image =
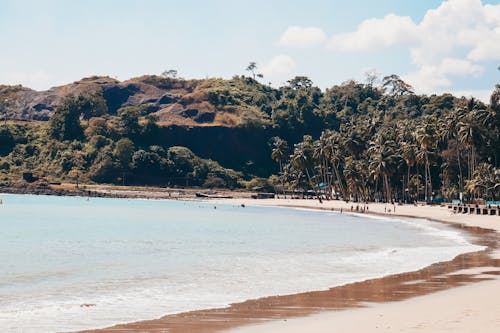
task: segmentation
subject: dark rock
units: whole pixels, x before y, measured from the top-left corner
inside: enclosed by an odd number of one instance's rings
[[[133,95],[139,91],[138,87],[132,84],[123,87],[118,85],[112,86],[107,89],[103,90],[103,96],[106,100],[109,114],[116,114],[116,112],[129,98],[129,97]]]
[[[32,183],[38,180],[39,178],[35,176],[30,172],[26,172],[22,174],[23,179],[27,182],[30,183]]]
[[[185,109],[179,114],[182,115],[184,117],[188,118],[192,118],[198,115],[199,114],[199,110],[195,109]]]
[[[200,113],[196,116],[194,118],[195,121],[199,123],[206,123],[213,122],[215,118],[215,112],[203,112],[205,113]]]
[[[170,94],[166,94],[162,96],[158,102],[158,103],[163,105],[166,104],[170,104],[175,103],[179,100],[178,99],[175,95]]]
[[[46,110],[52,111],[55,109],[51,106],[47,105],[40,103],[33,106],[33,107],[36,111],[41,112],[39,111]]]
[[[153,113],[159,110],[160,108],[160,106],[153,104],[149,104],[144,107],[144,111],[146,114]]]

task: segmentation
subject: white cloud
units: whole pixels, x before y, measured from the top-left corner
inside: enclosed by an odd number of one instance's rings
[[[431,93],[435,91],[439,87],[448,87],[452,85],[451,80],[446,77],[443,73],[436,71],[436,67],[432,66],[424,66],[415,71],[402,76],[403,80],[409,83],[415,88],[417,93]]]
[[[446,58],[436,65],[427,65],[427,64],[420,66],[417,71],[403,75],[403,79],[413,85],[419,93],[431,93],[440,87],[448,87],[452,85],[452,82],[449,76],[465,76],[469,75],[476,76],[483,72],[484,68],[467,60],[452,58]]]
[[[281,35],[279,42],[280,45],[287,46],[304,48],[314,46],[319,44],[323,42],[327,39],[325,32],[321,29],[317,27],[311,27],[291,26]]]
[[[453,76],[479,75],[483,70],[481,61],[492,60],[500,60],[500,5],[483,5],[481,0],[446,0],[436,9],[428,10],[421,22],[416,23],[409,17],[390,14],[381,19],[372,19],[366,20],[359,25],[356,31],[334,35],[328,43],[331,48],[347,51],[367,50],[402,45],[409,45],[411,59],[417,70],[402,76],[415,87],[417,92],[429,92],[433,89],[451,86]]]
[[[265,77],[270,79],[277,78],[285,78],[290,76],[294,71],[296,67],[295,61],[290,57],[286,55],[279,55],[272,58],[267,64],[263,66],[262,71]]]
[[[485,31],[484,33],[476,35],[478,40],[475,44],[473,49],[469,52],[467,58],[475,61],[492,60],[498,60],[500,57],[500,23],[499,28],[495,31]]]
[[[410,17],[403,17],[392,14],[390,14],[381,19],[374,18],[363,21],[355,32],[345,33],[334,35],[329,42],[329,47],[342,50],[366,50],[387,47],[403,43],[411,43],[417,36],[417,27]]]
[[[438,66],[436,70],[442,74],[461,75],[475,75],[479,74],[483,72],[483,67],[466,60],[454,58],[444,58]]]

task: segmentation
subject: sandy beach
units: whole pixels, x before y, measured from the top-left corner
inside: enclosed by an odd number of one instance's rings
[[[499,248],[500,217],[459,214],[453,214],[448,208],[439,206],[389,205],[378,203],[369,203],[365,213],[371,214],[420,218],[444,222],[466,230],[479,239],[481,244],[490,247],[487,251],[459,256],[450,262],[434,264],[422,270],[356,283],[327,290],[284,296],[275,296],[238,303],[222,309],[210,309],[166,316],[159,319],[126,324],[100,330],[92,330],[87,332],[189,332],[272,333],[317,332],[379,332],[443,332],[451,330],[457,332],[497,332],[500,324],[500,302],[496,299],[500,293],[500,254]],[[247,195],[229,199],[202,199],[215,204],[228,204],[240,206],[258,205],[330,210],[350,214],[352,209],[356,215],[356,203],[348,203],[341,201],[325,201],[293,199],[250,199]]]
[[[364,206],[368,208],[365,212],[371,214],[420,218],[456,224],[461,224],[472,227],[477,227],[494,230],[500,233],[500,216],[471,215],[467,214],[453,214],[451,210],[441,206],[435,206],[396,205],[380,203],[370,203],[366,205],[359,203],[342,201],[338,200],[324,201],[321,204],[318,200],[306,199],[261,199],[235,198],[233,199],[216,199],[211,201],[215,203],[224,203],[238,205],[244,204],[249,205],[292,207],[332,210],[339,212],[342,208],[343,213],[351,213],[351,207],[353,213],[356,213],[356,206],[358,206],[360,211]]]
[[[497,297],[500,293],[500,269],[496,267],[478,267],[474,269],[462,272],[455,272],[454,274],[471,274],[480,276],[485,272],[495,273],[485,275],[489,280],[461,286],[424,296],[420,296],[397,302],[370,303],[364,308],[324,312],[305,317],[277,321],[228,330],[225,332],[238,333],[290,333],[310,331],[319,333],[336,331],[341,332],[489,332],[498,332],[500,325],[500,302]],[[452,213],[447,208],[438,206],[419,206],[407,205],[399,206],[371,203],[367,212],[382,214],[424,218],[467,226],[491,229],[500,232],[500,216],[482,216]],[[257,201],[259,205],[275,205],[291,207],[306,207],[322,209],[332,209],[350,212],[352,205],[355,211],[356,204],[334,201],[320,203],[312,200],[280,200],[266,199]],[[224,202],[237,204],[243,200],[224,200]],[[496,258],[500,258],[500,251],[490,254]],[[245,200],[244,204],[255,204],[255,201]]]

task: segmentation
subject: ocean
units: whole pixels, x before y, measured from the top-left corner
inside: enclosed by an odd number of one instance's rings
[[[352,282],[420,269],[436,262],[447,261],[462,253],[482,250],[480,246],[471,244],[460,230],[438,223],[420,220],[387,218],[288,208],[239,206],[178,201],[12,195],[4,194],[0,211],[0,332],[35,333],[69,331],[110,326],[114,324],[161,317],[166,314],[226,306],[232,303],[265,296],[290,294],[328,288]]]

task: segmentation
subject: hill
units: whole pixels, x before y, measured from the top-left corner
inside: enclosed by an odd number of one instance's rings
[[[91,77],[66,85],[39,92],[19,86],[0,86],[0,116],[6,120],[0,125],[0,184],[25,186],[29,182],[74,181],[137,185],[225,187],[230,188],[292,189],[296,191],[322,193],[327,198],[334,194],[345,198],[387,200],[429,200],[438,196],[454,199],[466,191],[470,197],[488,196],[494,199],[500,197],[499,165],[500,161],[500,86],[493,92],[489,106],[473,98],[457,98],[449,94],[435,95],[418,95],[395,74],[383,78],[381,85],[348,81],[323,91],[305,76],[294,77],[281,87],[273,88],[248,77],[236,76],[229,80],[218,79],[188,80],[159,76],[144,76],[121,82],[108,77]]]
[[[186,80],[150,75],[130,79],[122,82],[112,78],[96,76],[82,79],[73,83],[52,88],[46,91],[36,91],[20,86],[0,86],[0,112],[9,119],[30,121],[29,120],[47,121],[64,98],[71,95],[92,94],[101,95],[105,100],[110,115],[116,115],[118,110],[125,107],[139,107],[144,114],[150,114],[156,117],[160,125],[167,126],[171,125],[188,126],[221,126],[232,127],[242,125],[250,118],[267,118],[258,108],[259,102],[254,100],[259,93],[264,94],[258,98],[264,97],[273,89],[261,85],[252,79],[236,77],[232,80],[211,79],[203,80]]]

